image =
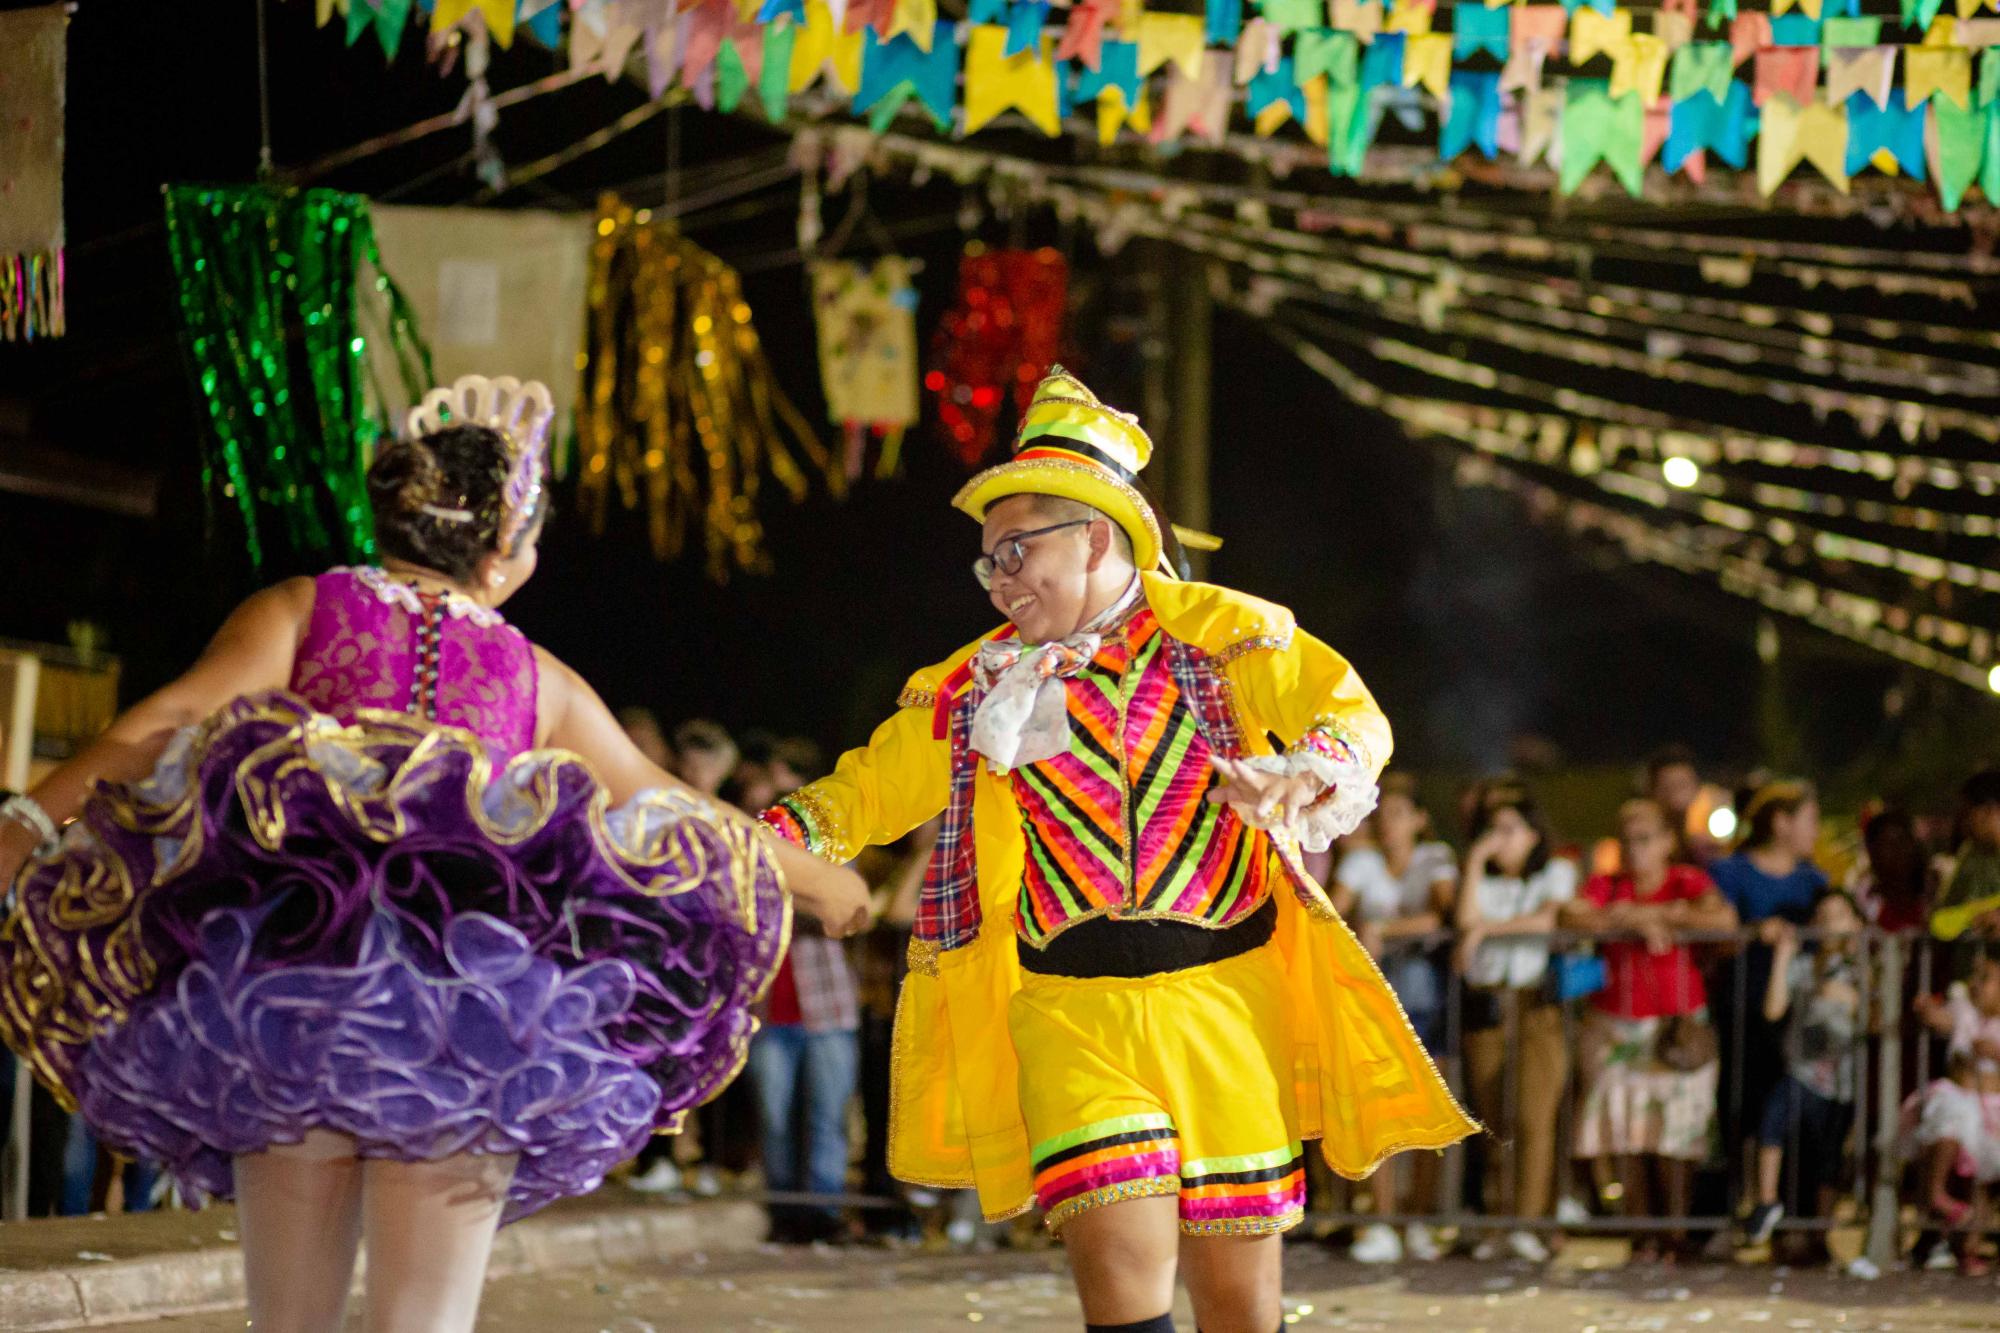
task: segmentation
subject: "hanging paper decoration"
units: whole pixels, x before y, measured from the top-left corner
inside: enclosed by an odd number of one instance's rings
[[[480,208],[427,208],[375,204],[370,212],[383,268],[406,294],[417,324],[426,334],[436,383],[450,383],[463,375],[505,372],[524,380],[535,379],[549,386],[564,444],[570,432],[577,384],[576,353],[582,345],[589,249],[595,220],[590,214]],[[389,421],[398,421],[415,400],[401,397],[394,343],[372,337],[369,364]]]
[[[1332,174],[1368,176],[1368,153],[1385,114],[1436,144],[1447,161],[1471,146],[1514,154],[1518,164],[1559,163],[1571,128],[1587,149],[1613,148],[1620,181],[1643,184],[1654,157],[1702,183],[1708,144],[1755,143],[1762,118],[1729,110],[1740,70],[1759,109],[1775,97],[1838,108],[1861,92],[1884,114],[1898,85],[1909,110],[1949,102],[1955,115],[1983,105],[2000,38],[1999,0],[1899,0],[1905,42],[1883,43],[1886,14],[1860,15],[1858,0],[1781,0],[1747,11],[1735,0],[1662,0],[1650,10],[1629,0],[1206,0],[1189,12],[1163,12],[1143,0],[975,0],[941,17],[936,0],[422,0],[430,30],[473,29],[503,42],[522,29],[543,43],[567,43],[572,67],[616,77],[642,51],[654,97],[680,83],[700,106],[735,110],[749,94],[773,123],[794,115],[793,98],[811,97],[810,118],[823,116],[828,92],[853,99],[847,109],[881,135],[915,100],[939,134],[973,135],[1011,111],[1054,138],[1076,110],[1105,147],[1124,137],[1162,146],[1191,137],[1219,146],[1247,126],[1260,136],[1297,135],[1324,149]],[[372,29],[391,50],[418,0],[318,0],[321,23],[341,13],[351,42]],[[1862,166],[1909,177],[1893,151],[1875,149]],[[1608,76],[1606,92],[1568,96],[1570,78]],[[1507,168],[1488,179],[1540,188],[1544,178]],[[1972,132],[1964,116],[1953,122],[1961,170]],[[1817,148],[1833,122],[1818,115],[1806,121]],[[1759,154],[1771,173],[1791,145]],[[1476,103],[1454,105],[1454,88],[1476,89]],[[1495,72],[1498,88],[1459,76]],[[1396,173],[1407,177],[1409,157],[1396,153]],[[1936,186],[1951,207],[1962,196]]]
[[[62,202],[64,143],[66,5],[53,5],[43,8],[0,12],[0,51],[5,53],[5,72],[0,78],[0,338],[19,340],[59,336],[65,332],[64,297],[65,262]]]
[[[1067,263],[1056,250],[989,250],[969,246],[960,263],[958,295],[934,332],[925,387],[936,397],[942,442],[969,468],[978,464],[993,447],[1002,403],[1011,395],[1017,410],[1025,409],[1040,378],[1058,361],[1067,305]]]
[[[815,263],[811,270],[820,370],[830,421],[842,427],[847,441],[842,468],[848,481],[862,474],[869,436],[882,439],[876,474],[885,478],[897,472],[905,430],[918,420],[918,375],[915,315],[917,300],[909,260],[891,255],[868,265],[836,260]]]
[[[735,270],[681,235],[671,223],[646,221],[613,196],[601,203],[590,267],[576,455],[578,506],[597,532],[603,531],[613,499],[624,509],[644,509],[652,550],[659,559],[675,558],[697,534],[711,578],[723,582],[735,571],[760,572],[769,567],[758,505],[767,473],[797,502],[805,497],[809,479],[794,450],[821,476],[837,485],[831,459],[803,416],[779,388],[767,363]]]
[[[359,322],[358,299],[365,291],[386,297],[387,327],[403,394],[412,401],[436,380],[401,293],[381,270],[368,205],[362,197],[329,191],[175,186],[166,191],[166,221],[182,334],[197,397],[207,411],[202,474],[205,497],[236,508],[252,566],[299,573],[335,561],[363,561],[373,553],[372,523],[363,478],[369,449],[392,429],[390,419],[367,401],[368,338]]]

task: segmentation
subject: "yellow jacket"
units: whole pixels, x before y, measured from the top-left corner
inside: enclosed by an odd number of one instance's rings
[[[977,935],[961,947],[943,949],[913,940],[910,974],[899,999],[893,1045],[889,1166],[900,1180],[941,1187],[976,1187],[989,1220],[1014,1215],[1032,1203],[1030,1152],[1018,1097],[1019,1061],[1008,1034],[1006,1010],[1020,982],[1014,920],[1026,846],[1010,779],[990,774],[975,754],[971,828],[981,915]],[[1449,1092],[1375,965],[1302,866],[1297,844],[1277,833],[1271,839],[1286,873],[1274,892],[1281,906],[1277,931],[1295,1003],[1295,1075],[1303,1136],[1318,1137],[1330,1168],[1359,1179],[1392,1154],[1412,1148],[1442,1149],[1478,1129]],[[1378,776],[1392,745],[1388,723],[1354,670],[1335,651],[1297,628],[1289,610],[1227,589],[1144,574],[1145,596],[1165,633],[1198,649],[1223,677],[1245,754],[1272,754],[1271,734],[1289,746],[1314,727],[1337,733]],[[935,728],[939,695],[985,639],[912,676],[895,713],[864,746],[841,757],[833,774],[796,794],[788,804],[809,816],[811,850],[836,861],[848,861],[867,845],[893,841],[944,809],[951,792],[952,747]]]

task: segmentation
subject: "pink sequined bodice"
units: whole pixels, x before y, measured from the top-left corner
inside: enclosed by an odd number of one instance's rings
[[[364,707],[409,713],[478,734],[501,761],[532,747],[536,720],[537,669],[530,641],[492,611],[462,597],[428,598],[374,568],[337,568],[315,579],[315,609],[292,671],[290,689],[316,709],[346,721]]]

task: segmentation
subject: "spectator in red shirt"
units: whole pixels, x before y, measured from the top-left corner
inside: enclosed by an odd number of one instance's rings
[[[1703,981],[1686,945],[1675,942],[1679,930],[1734,930],[1738,915],[1702,870],[1674,859],[1678,841],[1668,813],[1653,799],[1627,801],[1619,813],[1622,872],[1593,876],[1558,917],[1564,928],[1606,936],[1599,946],[1606,964],[1607,984],[1592,1000],[1580,1044],[1583,1097],[1575,1139],[1575,1156],[1591,1161],[1603,1197],[1621,1197],[1627,1217],[1687,1215],[1693,1170],[1710,1153],[1715,1129],[1719,1067]],[[1643,1235],[1634,1243],[1634,1257],[1643,1261],[1673,1253],[1684,1245],[1684,1237]]]

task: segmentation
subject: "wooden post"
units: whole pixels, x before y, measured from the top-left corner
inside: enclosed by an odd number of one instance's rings
[[[35,711],[40,661],[31,654],[0,650],[0,785],[16,791],[27,788],[33,748]],[[29,1110],[33,1080],[25,1065],[8,1053],[0,1052],[0,1057],[15,1062],[12,1100],[0,1108],[12,1124],[4,1156],[0,1156],[0,1219],[17,1220],[26,1217]]]

